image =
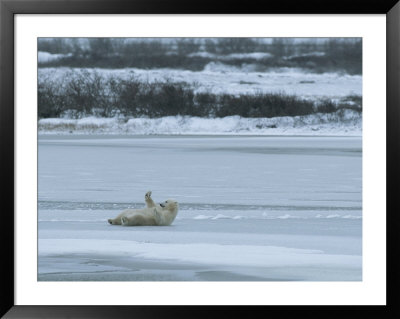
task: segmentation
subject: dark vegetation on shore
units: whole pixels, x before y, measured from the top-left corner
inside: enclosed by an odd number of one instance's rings
[[[58,59],[39,63],[39,67],[116,68],[139,68],[143,69],[166,68],[182,69],[196,71],[202,70],[211,62],[218,62],[237,67],[241,67],[251,64],[258,72],[264,72],[274,68],[301,68],[308,72],[322,73],[327,72],[339,72],[353,75],[362,73],[362,38],[345,39],[341,38],[331,38],[324,41],[311,41],[297,42],[290,38],[274,38],[270,43],[258,38],[177,38],[168,42],[162,38],[149,41],[137,39],[121,38],[91,38],[87,39],[71,38],[38,38],[38,51],[64,55]],[[240,57],[236,54],[255,52],[266,53],[270,55],[262,58],[257,58],[246,55]],[[203,55],[198,52],[209,53]]]
[[[54,80],[50,76],[39,78],[38,87],[38,118],[54,118],[65,116],[76,118],[92,115],[104,117],[112,117],[118,115],[128,117],[147,117],[154,118],[166,116],[173,116],[222,117],[237,115],[244,117],[267,117],[307,115],[317,113],[331,113],[341,110],[350,109],[362,113],[362,96],[348,96],[339,100],[325,99],[315,101],[280,93],[265,93],[234,95],[230,94],[223,94],[219,95],[207,92],[196,92],[195,87],[185,82],[173,82],[169,80],[152,82],[145,82],[132,75],[128,78],[106,77],[96,72],[83,70],[67,72],[61,80]]]

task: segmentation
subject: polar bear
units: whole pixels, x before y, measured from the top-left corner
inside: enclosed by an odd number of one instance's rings
[[[147,207],[142,209],[127,209],[123,211],[117,216],[113,219],[108,219],[108,222],[113,225],[134,226],[166,226],[171,224],[174,220],[177,214],[178,210],[178,202],[172,199],[168,199],[163,203],[159,204],[155,204],[151,196],[152,192],[148,191],[145,195],[145,200]]]

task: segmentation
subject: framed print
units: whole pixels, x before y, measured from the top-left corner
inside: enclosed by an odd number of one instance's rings
[[[27,317],[117,317],[207,314],[233,311],[247,314],[256,308],[267,315],[304,315],[329,310],[337,316],[353,316],[361,311],[375,312],[378,317],[389,317],[399,311],[394,300],[395,270],[396,206],[394,180],[397,176],[399,121],[399,3],[390,0],[384,3],[351,1],[345,5],[331,1],[316,5],[312,2],[263,5],[249,3],[246,9],[214,3],[183,3],[179,1],[16,1],[1,1],[1,124],[3,200],[7,225],[2,233],[4,244],[1,314],[6,318]]]

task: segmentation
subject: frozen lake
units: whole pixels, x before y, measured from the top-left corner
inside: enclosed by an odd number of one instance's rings
[[[187,281],[362,281],[362,141],[360,137],[176,136],[151,136],[41,135],[38,141],[38,279],[42,281]],[[159,227],[126,227],[109,225],[106,219],[114,217],[124,208],[140,208],[144,206],[144,193],[152,189],[154,201],[160,202],[172,197],[181,203],[177,218],[171,226]]]

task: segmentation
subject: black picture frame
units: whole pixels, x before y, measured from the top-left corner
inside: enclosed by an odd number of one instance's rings
[[[399,316],[397,290],[400,283],[398,274],[399,264],[396,258],[396,243],[399,243],[398,226],[399,205],[397,200],[398,192],[396,181],[400,178],[397,167],[400,162],[399,154],[400,122],[400,63],[400,2],[396,0],[377,0],[271,1],[257,2],[249,1],[234,3],[220,1],[148,0],[14,0],[0,0],[1,37],[0,114],[0,141],[1,153],[0,158],[2,193],[1,217],[8,223],[3,225],[1,233],[1,283],[0,314],[6,318],[123,318],[182,317],[186,318],[215,316],[219,317],[257,315],[279,317],[301,317],[326,316],[335,318],[369,315],[375,318],[390,318]],[[19,14],[123,14],[131,14],[252,14],[385,14],[387,22],[387,102],[386,161],[387,198],[386,215],[387,223],[387,306],[228,306],[41,306],[15,305],[14,300],[14,177],[15,172],[14,137],[14,15]]]

